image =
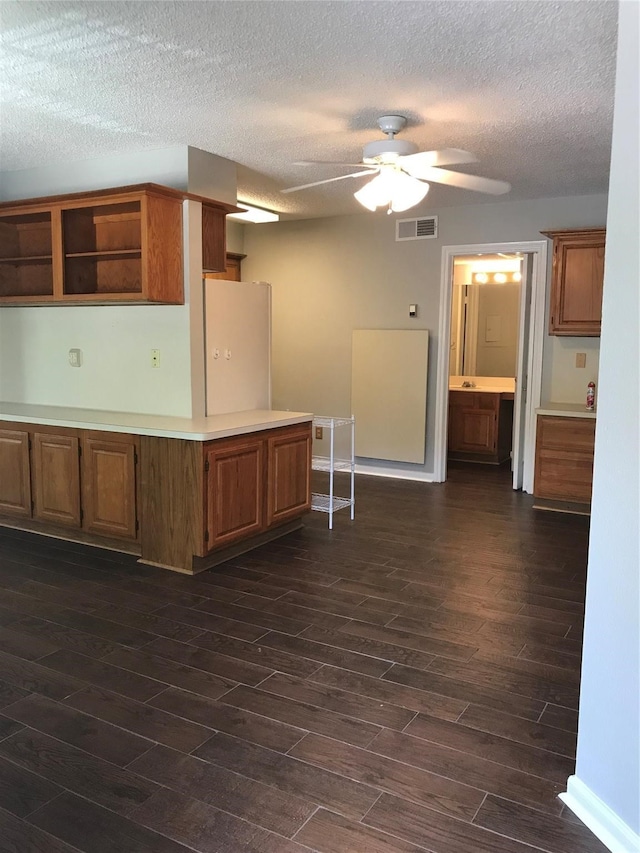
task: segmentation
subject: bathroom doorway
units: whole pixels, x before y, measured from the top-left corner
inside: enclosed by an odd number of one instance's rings
[[[532,492],[535,431],[535,407],[539,405],[541,376],[546,258],[546,244],[541,241],[534,243],[444,247],[438,350],[438,381],[436,407],[435,473],[437,482],[446,480],[447,460],[510,466],[513,488]]]

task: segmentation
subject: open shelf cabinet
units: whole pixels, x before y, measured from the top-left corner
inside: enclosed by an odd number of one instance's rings
[[[354,519],[355,509],[355,417],[345,418],[318,416],[313,418],[314,431],[318,427],[328,430],[329,450],[329,456],[312,455],[312,470],[328,473],[328,493],[312,493],[312,510],[324,512],[329,516],[328,528],[333,528],[333,514],[341,509],[350,508],[350,519]],[[341,427],[350,431],[348,444],[350,448],[348,454],[342,457],[336,456],[335,430]],[[349,472],[349,496],[336,495],[334,476],[335,472]]]
[[[186,198],[203,204],[203,269],[223,271],[225,267],[225,219],[227,214],[239,210],[235,206],[154,184],[139,184],[133,186],[68,195],[0,203],[0,304],[14,305],[146,303],[182,304],[184,299],[183,238],[183,203]]]

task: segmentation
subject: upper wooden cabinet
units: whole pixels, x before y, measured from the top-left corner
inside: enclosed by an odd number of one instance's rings
[[[242,260],[247,256],[243,254],[226,252],[226,265],[223,272],[206,272],[206,278],[233,281],[242,281],[241,265]]]
[[[203,203],[203,269],[225,270],[226,214],[235,210],[234,206],[153,184],[141,185],[68,196],[61,196],[0,204],[0,304],[73,304],[127,302],[179,304],[184,301],[182,203],[186,197]]]
[[[605,242],[606,232],[604,228],[574,231],[548,231],[542,233],[553,239],[553,267],[552,272],[549,333],[553,335],[576,336],[600,336],[604,267]]]

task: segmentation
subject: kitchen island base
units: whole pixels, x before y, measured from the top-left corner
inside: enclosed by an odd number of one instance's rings
[[[5,419],[0,430],[0,525],[119,551],[140,557],[140,562],[188,574],[197,573],[301,527],[300,518],[311,509],[311,415],[263,411],[205,418],[192,432],[176,424],[153,433],[142,424],[139,431],[118,432],[116,422],[76,426],[71,419],[43,419],[38,423]]]

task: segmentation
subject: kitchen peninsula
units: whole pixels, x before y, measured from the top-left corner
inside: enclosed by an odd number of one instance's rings
[[[301,518],[311,507],[311,414],[266,410],[247,411],[194,419],[0,402],[0,524],[140,555],[140,561],[191,575],[299,527]]]

